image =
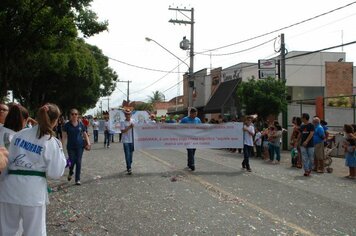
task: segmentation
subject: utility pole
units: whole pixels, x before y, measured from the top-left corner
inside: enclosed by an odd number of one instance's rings
[[[179,86],[180,82],[180,66],[179,68],[180,64],[178,60],[178,64],[177,71],[178,69],[177,73],[178,71],[177,76],[177,84],[178,84],[177,88],[177,92],[175,100],[175,111],[179,110],[178,109],[178,97],[180,94],[180,84]]]
[[[282,32],[281,37],[281,41],[280,56],[281,60],[280,61],[281,65],[281,69],[280,73],[281,71],[280,79],[284,82],[286,82],[286,73],[285,68],[286,70],[285,61],[285,49],[286,51],[285,46],[284,35]]]
[[[282,82],[286,83],[286,72],[285,57],[286,53],[285,44],[284,35],[282,32],[281,37],[280,58],[280,73],[279,78]],[[282,113],[282,127],[287,130],[288,128],[288,115],[287,108],[285,112],[284,110]],[[282,138],[283,142],[283,150],[288,150],[288,137],[287,133],[284,133]],[[287,99],[286,96],[285,99]]]
[[[127,83],[127,101],[128,105],[130,101],[129,98],[129,83],[133,82],[128,80],[126,81],[119,80],[119,81],[116,82],[122,82]]]
[[[189,24],[191,25],[190,44],[190,54],[189,52],[190,58],[190,62],[188,80],[189,91],[188,94],[188,107],[194,106],[193,105],[193,101],[192,97],[194,84],[193,76],[194,66],[194,19],[194,8],[188,9],[173,8],[169,7],[169,10],[174,10],[179,12],[187,18],[188,18],[188,22],[187,20],[180,20],[176,19],[174,20],[172,19],[168,21],[171,23],[185,24],[183,25]],[[186,12],[190,12],[191,14],[190,18],[183,13]]]

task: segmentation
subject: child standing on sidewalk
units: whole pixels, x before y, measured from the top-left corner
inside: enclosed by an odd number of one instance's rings
[[[260,131],[256,126],[255,129],[255,133],[256,131],[254,143],[256,148],[256,157],[261,158],[262,158],[262,135]]]
[[[344,131],[346,135],[346,139],[343,145],[345,152],[345,165],[349,167],[349,175],[344,177],[352,179],[356,179],[356,160],[355,153],[356,143],[353,134],[353,128],[351,125],[345,124],[344,127]]]

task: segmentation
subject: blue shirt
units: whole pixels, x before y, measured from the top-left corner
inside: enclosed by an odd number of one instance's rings
[[[324,142],[325,134],[325,132],[323,128],[319,123],[316,127],[315,125],[314,135],[313,133],[313,139],[314,145],[320,143]]]
[[[187,116],[183,118],[180,123],[188,123],[197,124],[201,123],[201,121],[198,117],[192,118],[189,116]]]
[[[83,123],[79,121],[77,126],[73,126],[71,122],[69,120],[64,126],[64,130],[67,134],[67,149],[72,149],[83,148],[84,143],[83,138],[83,132],[86,132],[87,130]]]

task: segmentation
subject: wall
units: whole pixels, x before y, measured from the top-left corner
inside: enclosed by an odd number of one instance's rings
[[[326,96],[328,97],[344,95],[349,95],[353,94],[353,63],[349,62],[326,62]]]
[[[194,73],[194,80],[195,96],[193,96],[193,104],[191,104],[195,107],[201,107],[205,106],[207,101],[205,100],[206,94],[205,96],[206,86],[210,91],[210,85],[209,81],[206,81],[207,73],[207,69],[204,69]]]
[[[343,52],[320,52],[288,59],[288,57],[291,57],[306,53],[308,53],[304,51],[293,51],[288,53],[286,57],[286,77],[287,81],[286,85],[294,87],[295,86],[305,87],[312,86],[316,87],[325,86],[325,62],[337,62],[341,58],[345,61],[346,54]]]
[[[211,97],[211,96],[215,91],[221,82],[221,80],[222,68],[220,67],[218,68],[213,69],[210,71],[211,83],[211,88],[209,98]]]
[[[324,114],[325,116],[324,121],[328,122],[328,126],[331,130],[339,132],[341,132],[344,124],[351,124],[355,122],[355,114],[354,116],[355,111],[354,108],[348,108],[334,107],[326,106],[324,110]],[[291,126],[291,120],[293,116],[298,116],[300,117],[302,113],[307,113],[312,117],[316,114],[315,107],[314,105],[300,104],[293,103],[288,105],[288,126]]]

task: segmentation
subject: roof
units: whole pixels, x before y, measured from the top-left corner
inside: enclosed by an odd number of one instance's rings
[[[222,108],[236,90],[238,85],[241,81],[241,78],[237,78],[239,79],[235,79],[220,83],[219,87],[217,88],[215,92],[211,97],[205,107],[204,110],[205,113],[220,113],[222,109]]]

